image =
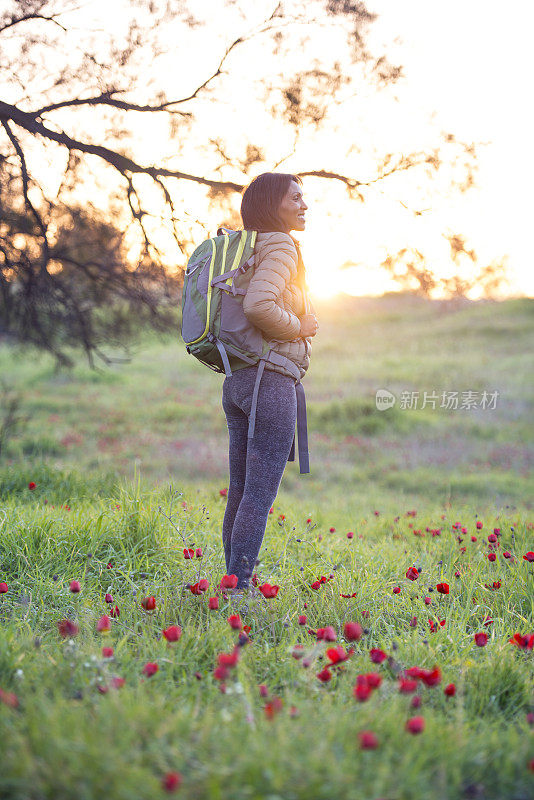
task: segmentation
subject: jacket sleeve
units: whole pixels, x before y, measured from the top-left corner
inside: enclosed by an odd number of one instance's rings
[[[295,247],[288,237],[273,237],[272,241],[266,242],[261,253],[261,260],[257,265],[243,301],[243,312],[249,321],[265,333],[267,337],[285,341],[290,341],[298,338],[300,331],[300,319],[293,313],[284,309],[280,303],[280,299],[285,288],[296,274],[297,266],[297,255]]]

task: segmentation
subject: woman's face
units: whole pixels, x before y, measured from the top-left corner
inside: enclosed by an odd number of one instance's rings
[[[302,188],[296,181],[292,180],[287,192],[282,200],[278,210],[278,215],[285,226],[288,232],[292,230],[305,230],[305,223],[304,212],[308,207],[304,201],[302,193]]]

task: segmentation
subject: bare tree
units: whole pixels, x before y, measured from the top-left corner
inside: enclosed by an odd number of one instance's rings
[[[170,267],[185,264],[187,250],[201,232],[212,235],[192,210],[199,188],[226,224],[239,223],[233,203],[254,172],[272,170],[298,153],[302,131],[320,130],[332,108],[344,102],[353,84],[352,67],[357,67],[377,91],[398,81],[403,69],[369,53],[364,40],[374,17],[361,1],[319,0],[294,4],[290,14],[280,2],[258,24],[248,24],[257,12],[247,4],[230,0],[218,5],[234,34],[222,48],[207,36],[219,31],[219,25],[193,16],[186,1],[114,0],[123,13],[107,20],[107,3],[80,4],[75,0],[12,0],[0,16],[1,73],[4,96],[0,103],[0,333],[53,353],[59,365],[73,365],[65,348],[82,346],[92,367],[94,354],[106,363],[116,360],[103,353],[102,344],[121,344],[124,348],[144,321],[160,332],[175,324],[182,276]],[[290,53],[306,48],[311,29],[342,31],[349,71],[337,51],[331,66],[307,56],[308,68],[276,76],[261,69],[262,100],[272,118],[282,122],[292,139],[292,150],[274,164],[269,152],[269,138],[255,144],[247,130],[248,87],[252,98],[253,77],[234,97],[232,59],[241,48],[268,43],[277,59],[286,65]],[[431,152],[389,153],[377,160],[375,174],[367,180],[329,168],[327,153],[322,164],[303,165],[298,174],[340,184],[352,201],[365,202],[364,188],[386,180],[389,175],[422,165],[433,173],[442,165],[441,142]],[[195,32],[197,43],[185,74],[172,76],[193,87],[172,95],[167,87],[168,54],[182,42],[187,32]],[[154,142],[161,143],[163,132],[173,151],[142,156],[137,128],[148,119],[154,122]],[[236,145],[218,134],[218,113],[231,98],[241,136]],[[199,174],[186,168],[191,147],[203,153],[206,167]],[[474,147],[457,144],[460,150],[472,149],[466,161],[467,183],[475,160]],[[147,127],[143,143],[153,141]],[[205,32],[206,45],[197,37]]]

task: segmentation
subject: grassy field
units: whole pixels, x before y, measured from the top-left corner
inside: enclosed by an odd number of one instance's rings
[[[312,475],[299,477],[297,465],[288,463],[255,570],[256,595],[244,605],[220,586],[226,573],[221,538],[227,480],[226,430],[220,400],[221,378],[188,357],[177,337],[162,342],[144,334],[131,361],[94,375],[82,362],[72,373],[55,372],[51,358],[0,346],[0,373],[20,394],[29,425],[8,439],[0,463],[0,796],[20,800],[149,799],[171,795],[193,799],[346,800],[530,800],[534,795],[534,521],[532,509],[532,300],[469,304],[451,308],[406,296],[317,304],[322,324],[305,384],[308,403]],[[399,408],[401,392],[480,392],[500,392],[495,409]],[[399,398],[392,409],[377,411],[374,397],[384,387]]]

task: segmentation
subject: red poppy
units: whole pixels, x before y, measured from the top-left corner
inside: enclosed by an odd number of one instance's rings
[[[110,610],[110,616],[114,618],[118,618],[120,615],[120,611],[117,605],[115,605],[115,607]]]
[[[33,482],[29,482],[28,486],[29,490],[33,490],[37,487],[36,486],[35,482],[31,481]]]
[[[327,649],[326,654],[332,663],[329,666],[345,661],[355,652],[353,647],[347,653],[341,645],[339,645],[336,647]]]
[[[418,685],[417,680],[413,679],[400,677],[399,682],[398,688],[400,693],[407,694],[411,693],[417,690]]]
[[[121,688],[125,683],[125,679],[121,677],[117,676],[113,676],[110,681],[112,688]]]
[[[208,606],[210,610],[217,610],[219,607],[219,598],[214,596],[215,597],[210,597],[208,602]]]
[[[269,583],[265,583],[258,587],[262,594],[267,598],[275,598],[279,590],[279,585],[270,585]]]
[[[143,668],[142,672],[148,677],[152,676],[157,672],[159,668],[157,663],[155,662],[148,662]]]
[[[351,531],[348,531],[346,535],[348,539],[352,539],[354,535],[355,534]]]
[[[480,520],[476,522],[476,527],[478,530],[482,529],[483,525],[482,520],[481,522]]]
[[[71,592],[76,593],[80,592],[81,588],[81,586],[80,582],[76,580],[72,580],[69,587]]]
[[[146,610],[155,610],[156,608],[156,601],[154,596],[149,596],[144,598],[141,602],[142,607]]]
[[[417,617],[413,616],[410,621],[409,625],[411,626],[409,627],[416,627],[417,625]]]
[[[195,554],[195,550],[192,548],[184,548],[183,551],[184,559],[191,559],[193,558]]]
[[[259,687],[259,692],[261,697],[267,697],[269,693],[268,690],[267,686],[265,684],[261,684]]]
[[[4,582],[0,582],[0,594],[7,593],[8,591],[8,587],[7,583]]]
[[[106,593],[105,596],[105,602],[108,603],[113,603],[113,598],[111,594],[110,593]]]
[[[509,639],[509,642],[517,646],[521,649],[533,649],[534,645],[534,634],[527,635],[523,636],[519,633],[515,633],[513,637]]]
[[[239,614],[234,614],[236,615],[230,615],[227,619],[230,625],[233,629],[240,630],[242,626],[242,623]]]
[[[451,683],[446,686],[444,690],[444,694],[449,697],[455,695],[456,690],[455,683]]]
[[[449,585],[446,583],[438,583],[436,587],[437,591],[440,593],[445,594],[449,594]]]
[[[18,707],[19,701],[17,695],[14,693],[6,691],[0,688],[0,701],[9,707],[14,708]]]
[[[176,625],[170,625],[167,629],[163,630],[163,634],[168,642],[174,642],[179,641],[180,637],[181,637],[182,631],[181,627]]]
[[[331,527],[330,529],[329,527],[329,532],[332,533],[336,531],[336,528],[335,527]]]
[[[379,674],[375,672],[371,672],[364,675],[365,680],[367,684],[371,689],[375,689],[379,687],[382,682],[382,678]]]
[[[307,621],[307,616],[305,615],[299,615],[298,620],[298,624],[301,625],[305,625]]]
[[[346,640],[353,641],[358,641],[361,637],[363,633],[363,629],[359,623],[349,621],[345,623],[344,628],[344,636]]]
[[[523,559],[528,561],[529,562],[534,562],[534,552],[532,551],[528,551],[523,557]]]
[[[173,792],[177,790],[180,786],[182,782],[182,775],[178,772],[173,771],[166,773],[162,780],[162,786],[165,791],[169,792]]]
[[[412,734],[416,734],[420,733],[424,730],[425,724],[424,718],[420,716],[416,716],[408,719],[405,725],[405,729]]]
[[[496,554],[491,552],[487,555],[489,561],[494,562],[496,559]]]
[[[199,595],[206,591],[209,587],[209,583],[207,579],[201,579],[200,581],[190,586],[190,591],[195,595]]]
[[[79,628],[77,624],[68,619],[65,619],[57,622],[59,633],[63,638],[68,637],[72,637],[78,634]]]
[[[358,701],[362,702],[366,701],[372,692],[372,688],[366,683],[361,683],[357,683],[353,688],[353,695]]]
[[[238,580],[237,575],[232,574],[230,575],[224,575],[220,583],[220,589],[231,588],[236,588]]]
[[[376,736],[373,732],[369,731],[363,731],[357,734],[360,742],[360,749],[376,749],[378,746],[378,740]]]
[[[377,648],[372,648],[369,652],[370,657],[372,662],[380,664],[387,658],[387,654],[381,649]]]
[[[416,567],[412,566],[407,570],[406,575],[406,577],[410,580],[414,581],[415,580],[419,577],[419,573]]]
[[[328,668],[328,666],[325,666],[320,672],[316,674],[316,677],[323,682],[327,682],[331,680],[332,675],[331,671]]]
[[[229,668],[235,667],[239,659],[240,653],[239,647],[235,646],[230,654],[224,653],[218,654],[218,665],[222,667]]]
[[[324,628],[319,628],[316,633],[317,639],[320,640],[331,641],[335,641],[337,638],[336,632],[332,626],[327,626]]]
[[[109,633],[111,629],[111,622],[109,616],[104,615],[97,621],[97,631],[104,633]]]
[[[488,635],[484,632],[481,632],[474,634],[474,639],[475,643],[478,647],[482,647],[486,646],[488,639]]]
[[[441,679],[441,671],[439,666],[435,666],[434,669],[430,670],[422,669],[420,675],[421,679],[426,686],[432,687],[440,683]]]
[[[228,489],[226,488],[224,488],[220,490],[219,491],[220,496],[226,497],[227,495]]]
[[[497,542],[497,536],[493,533],[486,538],[488,538],[488,542],[493,543]]]
[[[195,549],[195,555],[197,558],[201,558],[202,556],[202,549],[203,548],[199,547]]]
[[[112,657],[114,652],[113,648],[109,647],[103,647],[102,650],[102,656],[105,658],[110,658]]]
[[[394,587],[392,591],[392,593],[397,594],[401,592],[401,591],[400,587]]]
[[[265,714],[268,719],[272,719],[274,715],[282,709],[283,705],[282,699],[278,697],[275,697],[269,702],[265,704],[264,711]]]

